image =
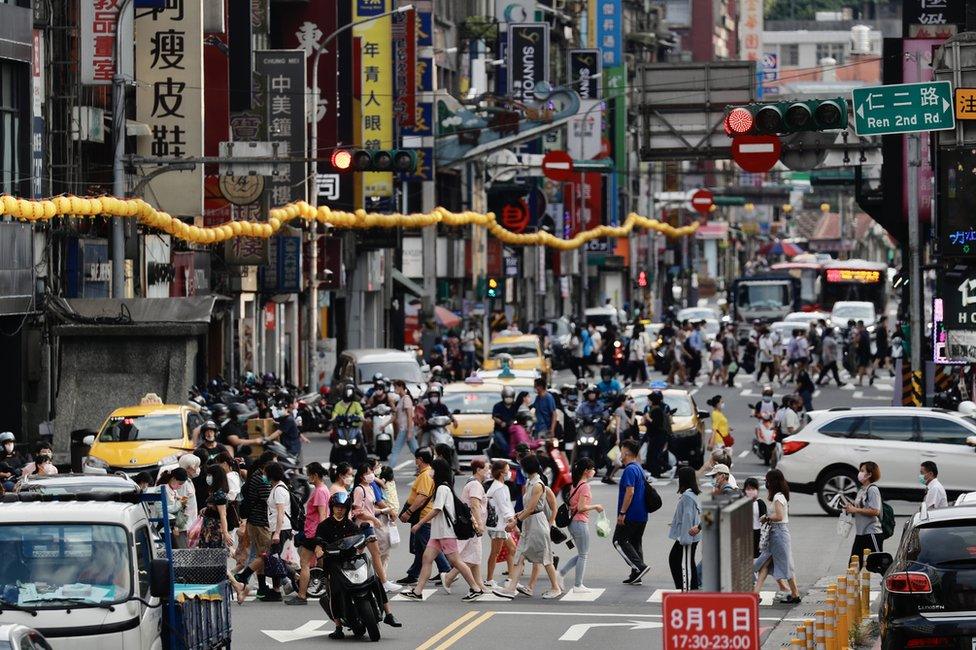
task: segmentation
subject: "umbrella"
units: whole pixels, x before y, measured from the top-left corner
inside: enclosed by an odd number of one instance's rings
[[[804,253],[803,249],[795,244],[785,241],[777,240],[760,247],[759,252],[764,255],[784,255],[791,258],[797,255]]]
[[[438,324],[443,327],[449,329],[460,326],[461,322],[462,322],[460,317],[445,307],[439,306],[435,306],[434,311],[435,318]]]

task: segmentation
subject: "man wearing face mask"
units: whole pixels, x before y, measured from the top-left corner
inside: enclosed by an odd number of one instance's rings
[[[15,476],[18,476],[25,463],[23,457],[15,451],[15,438],[12,432],[7,431],[0,434],[0,444],[2,444],[2,451],[0,451],[0,481],[2,481],[5,489],[9,490],[13,489]]]
[[[754,416],[759,419],[770,418],[774,417],[777,410],[773,398],[773,390],[771,386],[767,385],[763,387],[761,401],[757,404],[754,412]]]
[[[501,391],[501,400],[494,405],[492,412],[492,416],[494,424],[493,442],[498,451],[497,457],[508,457],[510,451],[509,428],[514,421],[519,408],[515,403],[515,390],[510,386],[504,386]]]
[[[949,507],[946,492],[938,478],[938,466],[932,461],[923,461],[920,466],[920,472],[918,477],[920,484],[926,487],[926,492],[924,500],[925,505],[928,509]]]
[[[298,404],[296,400],[290,396],[286,396],[285,401],[286,407],[285,414],[279,418],[278,429],[268,437],[268,440],[279,439],[289,453],[297,457],[301,463],[302,444],[310,441],[299,430],[296,418]],[[362,417],[362,408],[357,401],[356,405],[359,410],[359,416]]]
[[[219,443],[217,439],[219,428],[213,420],[207,420],[200,428],[199,434],[200,438],[200,444],[198,448],[207,454],[208,462],[223,453],[229,453],[226,447]]]
[[[225,404],[216,404],[213,409],[214,418],[218,427],[216,434],[216,441],[221,444],[235,450],[245,442],[245,436],[242,429],[234,417],[231,417],[230,409]]]

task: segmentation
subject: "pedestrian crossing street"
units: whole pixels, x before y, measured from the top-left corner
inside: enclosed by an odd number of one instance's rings
[[[887,377],[879,378],[871,385],[859,386],[855,383],[848,383],[840,387],[828,382],[813,393],[814,406],[816,407],[816,400],[822,396],[826,398],[825,390],[829,392],[831,398],[862,400],[877,402],[890,402],[894,389],[894,379]],[[750,378],[738,379],[735,383],[738,397],[751,398],[757,400],[761,398],[762,385]],[[793,390],[793,385],[789,383],[782,385],[774,383],[773,387],[776,395],[780,397]],[[706,386],[691,390],[693,394],[699,390],[714,388]]]

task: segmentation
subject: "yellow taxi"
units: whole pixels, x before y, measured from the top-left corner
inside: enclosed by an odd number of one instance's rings
[[[649,404],[649,394],[655,390],[660,390],[665,403],[671,412],[672,437],[668,450],[680,461],[686,461],[696,468],[703,464],[706,438],[705,422],[708,412],[699,410],[692,394],[687,390],[676,388],[640,386],[642,387],[628,387],[624,393],[635,400],[635,413],[643,414]],[[645,433],[644,418],[640,417],[641,434]]]
[[[534,335],[511,335],[501,334],[496,336],[491,340],[488,358],[483,365],[484,369],[489,370],[501,368],[501,362],[500,355],[509,355],[511,359],[509,365],[512,370],[536,370],[547,376],[551,375],[550,359],[545,355],[538,337]]]
[[[148,470],[154,472],[162,464],[173,462],[176,457],[194,449],[193,432],[203,421],[198,408],[188,405],[167,405],[145,397],[140,405],[118,408],[110,414],[91,443],[89,452],[83,467],[84,473],[95,474],[122,472],[131,475]]]
[[[506,386],[511,386],[517,395],[522,392],[533,394],[534,380],[539,374],[533,371],[513,371],[503,374],[496,371],[482,371],[462,382],[455,382],[444,385],[443,403],[450,409],[458,423],[451,431],[460,461],[469,462],[472,458],[485,455],[485,451],[489,445],[494,428],[492,413],[493,408],[501,399],[501,389]]]

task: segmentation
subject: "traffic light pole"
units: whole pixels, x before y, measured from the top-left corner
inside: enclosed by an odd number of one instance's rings
[[[909,289],[910,299],[910,358],[912,371],[913,395],[917,405],[923,404],[922,385],[922,296],[923,290],[921,272],[921,250],[918,199],[918,168],[920,164],[920,135],[916,133],[909,136],[909,151],[908,162],[909,168],[907,189],[908,195],[908,224],[910,275]]]

